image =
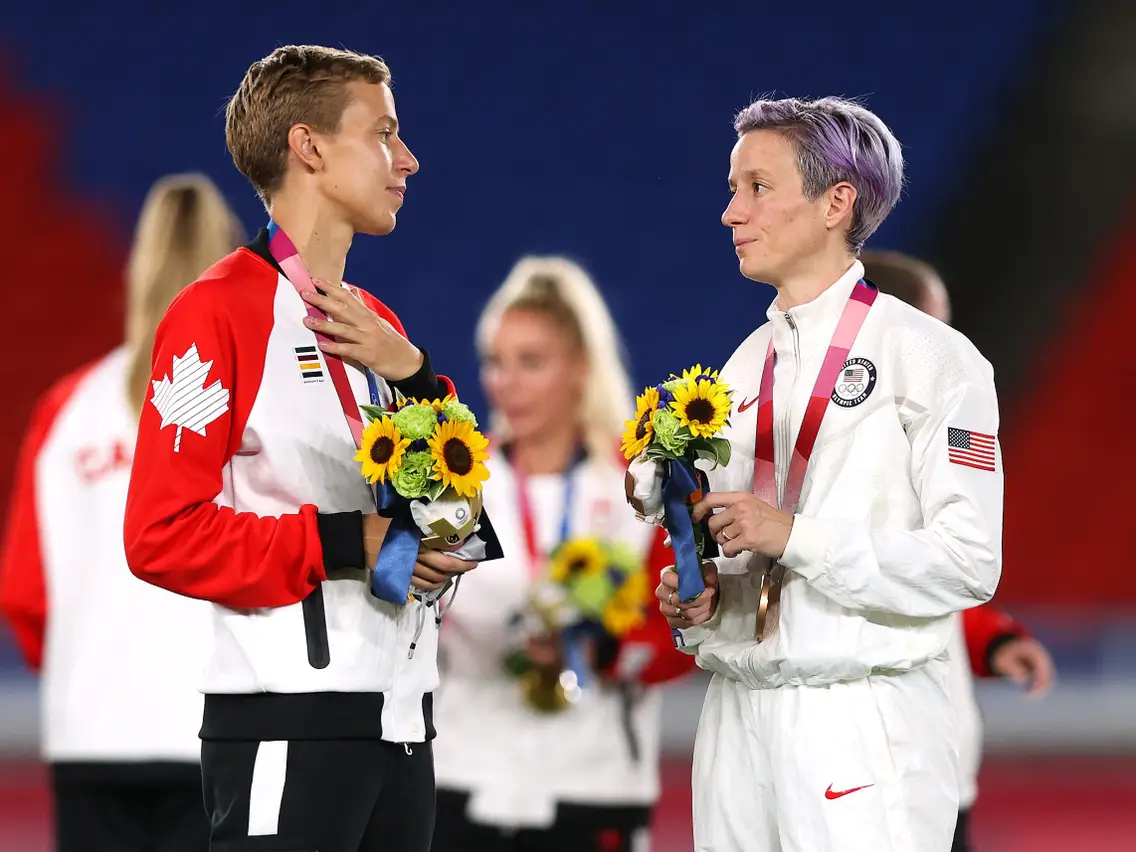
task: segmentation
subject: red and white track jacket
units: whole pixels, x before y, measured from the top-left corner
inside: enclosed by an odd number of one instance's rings
[[[479,821],[505,826],[540,826],[552,823],[556,803],[650,805],[659,797],[658,776],[661,698],[657,685],[691,671],[694,659],[675,650],[670,629],[652,598],[661,568],[673,563],[673,552],[663,546],[663,530],[640,523],[626,505],[622,468],[588,459],[575,468],[569,524],[571,537],[593,536],[622,542],[643,553],[652,599],[646,602],[648,621],[626,638],[604,664],[606,685],[585,689],[579,703],[559,713],[541,714],[528,708],[517,680],[505,673],[503,660],[517,638],[509,627],[510,616],[523,610],[535,576],[524,534],[515,474],[502,453],[495,453],[490,461],[491,475],[485,486],[485,505],[506,555],[489,570],[477,570],[463,578],[456,606],[447,614],[440,633],[445,676],[436,700],[440,733],[434,749],[438,786],[471,793],[470,810]],[[564,514],[565,484],[561,475],[530,476],[526,482],[539,548],[546,554],[557,546]]]
[[[128,353],[123,348],[62,380],[40,400],[21,451],[0,567],[0,605],[30,666],[41,670],[42,754],[50,762],[199,761],[202,699],[195,685],[207,657],[211,630],[209,605],[168,594],[136,579],[127,568],[121,533],[137,425],[127,399]]]
[[[363,550],[361,515],[376,510],[354,456],[356,451],[340,402],[313,333],[303,325],[306,304],[271,259],[263,230],[257,240],[220,261],[175,300],[158,329],[154,351],[153,396],[142,412],[125,522],[126,556],[135,575],[171,591],[214,603],[214,648],[201,686],[206,695],[202,738],[264,740],[334,737],[373,737],[401,743],[433,738],[431,694],[437,685],[435,618],[429,614],[413,655],[409,654],[421,602],[395,607],[370,594]],[[419,373],[397,386],[409,396],[426,397],[454,391],[448,380],[436,380],[427,359]],[[364,371],[346,365],[355,405],[370,401]],[[398,318],[365,292],[364,301],[402,333]],[[392,391],[381,381],[384,406]]]

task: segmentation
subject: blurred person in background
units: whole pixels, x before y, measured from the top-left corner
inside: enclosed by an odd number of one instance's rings
[[[670,629],[649,596],[659,569],[672,560],[659,532],[638,522],[625,505],[623,470],[617,450],[624,420],[633,403],[615,326],[600,293],[582,268],[563,257],[522,258],[487,305],[476,331],[483,385],[490,404],[495,447],[484,497],[508,556],[490,571],[475,572],[463,581],[459,602],[447,616],[440,641],[446,673],[438,695],[436,766],[439,788],[434,852],[629,852],[646,848],[652,807],[659,796],[660,683],[690,671],[693,660],[674,650]],[[589,651],[596,681],[581,690],[574,704],[561,694],[556,710],[545,705],[555,696],[531,694],[538,672],[530,671],[524,681],[506,671],[506,661],[519,642],[553,693],[565,664],[563,644],[541,630],[517,631],[537,582],[548,576],[557,546],[589,538],[617,543],[631,550],[640,566],[636,604],[644,608],[643,621],[619,639],[605,632]]]
[[[42,752],[52,772],[57,848],[63,852],[203,852],[208,846],[209,827],[202,800],[198,732],[203,702],[196,685],[207,658],[211,632],[209,606],[160,591],[130,575],[123,550],[122,526],[139,413],[148,395],[154,331],[173,298],[202,272],[241,243],[240,225],[214,185],[200,174],[165,177],[153,186],[141,210],[128,267],[126,344],[61,380],[39,401],[22,448],[0,564],[0,605],[30,666],[41,674]]]
[[[720,374],[734,393],[726,435],[734,449],[729,464],[709,472],[711,491],[696,505],[692,520],[707,522],[723,553],[703,572],[708,588],[690,601],[678,601],[675,571],[665,571],[655,594],[684,646],[712,676],[698,727],[692,772],[695,846],[700,852],[839,852],[948,852],[958,808],[957,746],[946,664],[952,614],[990,599],[1000,578],[1003,480],[996,440],[999,418],[991,366],[964,336],[866,283],[858,254],[899,199],[904,174],[900,145],[886,125],[866,108],[840,98],[757,100],[737,115],[729,175],[732,196],[721,220],[731,231],[742,275],[777,289],[765,323],[742,343]],[[989,458],[975,466],[953,451],[960,436],[990,436]]]
[[[361,472],[359,451],[385,466],[397,452],[390,436],[362,445],[359,405],[390,406],[395,394],[434,400],[455,392],[452,383],[434,373],[426,353],[408,340],[396,315],[371,294],[343,283],[344,266],[355,234],[390,235],[418,162],[401,136],[386,63],[374,56],[312,45],[280,47],[250,66],[226,110],[226,142],[235,164],[264,202],[271,220],[255,239],[215,264],[172,303],[155,336],[151,399],[143,406],[124,522],[126,560],[135,575],[172,592],[213,603],[214,649],[203,680],[202,779],[213,849],[426,852],[431,842],[434,808],[432,693],[438,684],[436,604],[407,590],[431,593],[478,563],[418,543],[412,578],[393,593],[375,567],[390,521],[377,515],[375,494]],[[451,436],[439,465],[454,459],[453,477],[479,474],[472,445]]]
[[[985,604],[953,615],[950,651],[950,689],[959,740],[959,813],[952,852],[968,852],[970,811],[977,796],[977,781],[982,749],[982,722],[974,691],[973,676],[1007,678],[1026,687],[1031,697],[1039,697],[1049,690],[1054,677],[1054,665],[1046,647],[1030,636],[1026,627],[992,604]],[[913,257],[895,251],[869,250],[861,254],[866,277],[879,288],[946,324],[951,323],[951,305],[948,292],[938,273],[929,265]]]

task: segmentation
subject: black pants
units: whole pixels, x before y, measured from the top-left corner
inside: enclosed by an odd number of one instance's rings
[[[429,852],[434,816],[434,776],[432,750],[429,742],[405,746],[377,740],[299,740],[288,742],[203,741],[202,768],[206,809],[212,821],[210,851],[217,852]]]
[[[55,763],[51,768],[54,803],[56,846],[57,852],[207,852],[209,825],[202,802],[200,768],[195,764],[167,763]]]
[[[648,830],[652,811],[647,807],[619,807],[558,804],[555,823],[547,829],[523,829],[511,831],[471,822],[466,814],[469,797],[467,793],[449,790],[439,790],[437,796],[437,815],[432,852],[633,852],[633,840],[638,832]]]
[[[969,820],[970,814],[969,810],[961,810],[959,813],[951,852],[972,852],[969,836]]]

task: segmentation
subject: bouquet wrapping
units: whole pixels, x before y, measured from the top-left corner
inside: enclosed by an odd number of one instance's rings
[[[629,464],[625,482],[627,499],[643,521],[664,525],[669,533],[679,582],[679,599],[686,602],[698,596],[705,588],[701,567],[703,557],[717,555],[717,547],[703,524],[695,525],[692,520],[693,507],[710,490],[705,470],[730,463],[731,443],[721,435],[729,423],[733,393],[716,372],[697,365],[656,386],[646,388],[638,398],[635,418],[627,421],[621,448]]]
[[[485,558],[485,544],[475,537],[482,514],[482,487],[489,474],[486,465],[488,440],[477,430],[477,421],[470,409],[450,395],[441,400],[423,401],[398,398],[389,410],[369,404],[361,407],[368,421],[356,459],[361,464],[361,473],[375,489],[379,514],[392,519],[372,575],[372,592],[379,598],[398,605],[412,598],[411,580],[420,545],[429,548],[451,547],[465,542],[453,555],[475,561]]]
[[[548,576],[535,584],[530,595],[528,610],[518,618],[522,637],[550,636],[559,648],[560,663],[553,671],[534,665],[522,647],[506,657],[506,669],[521,679],[526,698],[535,709],[546,711],[562,709],[574,702],[591,683],[594,664],[591,652],[608,637],[619,640],[644,623],[648,586],[640,556],[622,544],[598,538],[576,538],[563,543],[551,554]]]

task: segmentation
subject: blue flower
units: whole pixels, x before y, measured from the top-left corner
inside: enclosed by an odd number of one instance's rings
[[[430,450],[428,440],[420,438],[412,441],[408,449],[413,452],[422,452]]]
[[[437,415],[437,420],[440,425],[448,421],[449,419],[445,413],[439,411]]]
[[[659,407],[663,408],[669,405],[674,399],[673,394],[667,390],[663,384],[659,384],[656,389],[659,396]]]

